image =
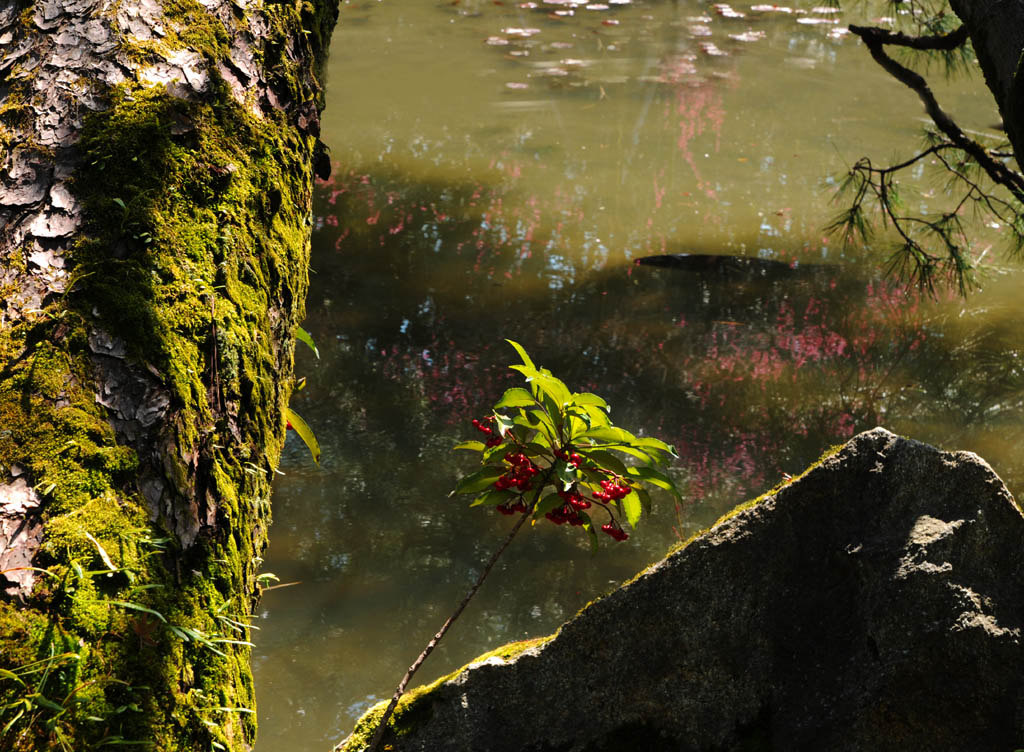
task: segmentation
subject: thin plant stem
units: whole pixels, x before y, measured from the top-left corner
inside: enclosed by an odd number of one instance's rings
[[[398,685],[380,721],[373,738],[365,752],[376,752],[385,732],[388,722],[405,690],[412,678],[455,621],[461,614],[487,577],[498,559],[510,544],[524,523],[532,514],[547,479],[546,475],[544,481],[538,487],[533,500],[527,511],[523,513],[502,544],[491,557],[478,578],[461,602],[411,665]]]

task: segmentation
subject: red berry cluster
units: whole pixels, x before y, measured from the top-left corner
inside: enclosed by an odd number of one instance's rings
[[[601,480],[600,485],[603,490],[595,492],[593,495],[595,499],[603,501],[611,501],[620,500],[630,493],[630,486],[622,484],[617,481]]]
[[[618,525],[612,522],[610,522],[601,526],[601,530],[610,536],[615,540],[620,542],[625,540],[630,536],[618,526]]]
[[[504,459],[510,466],[509,470],[494,482],[494,487],[500,490],[515,488],[521,492],[530,490],[532,487],[531,478],[540,472],[539,468],[527,457],[521,453],[510,453],[505,455]]]
[[[495,422],[495,417],[492,415],[486,417],[483,421],[476,419],[472,419],[472,425],[478,430],[489,437],[485,443],[487,447],[491,447],[496,446],[502,443],[504,439],[499,433],[495,433],[494,429],[488,424]]]
[[[577,510],[583,510],[591,507],[591,502],[584,497],[579,492],[575,486],[570,491],[561,490],[556,492],[568,505]]]
[[[529,509],[521,497],[511,504],[499,504],[496,508],[502,515],[512,515],[518,513],[525,513]]]
[[[583,462],[585,457],[575,452],[570,452],[566,450],[559,450],[555,452],[556,457],[565,461],[571,466],[577,469]]]
[[[575,508],[566,503],[561,507],[556,508],[546,513],[545,517],[557,525],[568,523],[572,526],[580,526],[584,524],[584,521]]]

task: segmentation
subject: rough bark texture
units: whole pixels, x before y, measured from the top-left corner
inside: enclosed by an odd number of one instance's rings
[[[292,387],[293,329],[301,318],[307,281],[313,164],[317,160],[322,61],[337,14],[337,0],[0,0],[0,572],[0,669],[0,749],[88,749],[104,743],[142,741],[161,749],[247,749],[256,729],[246,640],[269,516],[269,482],[283,442],[283,411]]]
[[[743,507],[615,592],[587,607],[552,637],[500,649],[402,700],[385,740],[396,751],[560,752],[722,750],[919,750],[952,752],[1017,749],[1024,740],[1024,557],[1024,516],[989,465],[971,453],[946,453],[879,429],[857,436],[798,479]],[[367,714],[339,750],[363,750],[383,710],[383,702]]]
[[[951,0],[950,5],[967,27],[987,84],[996,101],[1020,168],[1024,168],[1024,70],[1024,0]]]

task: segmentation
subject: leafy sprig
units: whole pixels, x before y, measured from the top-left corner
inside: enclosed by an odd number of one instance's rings
[[[608,402],[596,394],[573,392],[547,369],[536,366],[521,344],[507,339],[523,362],[509,367],[523,374],[528,387],[507,389],[486,418],[473,421],[476,428],[488,437],[486,441],[472,440],[457,444],[455,449],[480,452],[481,467],[460,480],[451,494],[474,494],[471,506],[495,506],[502,514],[528,513],[535,525],[540,519],[581,528],[589,535],[593,549],[597,547],[595,514],[603,532],[620,541],[628,537],[620,520],[635,528],[644,514],[651,511],[650,487],[666,490],[681,500],[681,494],[664,468],[676,454],[673,447],[656,438],[640,437],[612,424]]]

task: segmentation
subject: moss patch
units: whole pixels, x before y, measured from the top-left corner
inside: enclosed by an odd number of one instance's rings
[[[163,89],[127,84],[104,93],[109,108],[86,118],[72,187],[85,213],[85,226],[65,258],[71,281],[68,293],[0,335],[0,483],[21,475],[41,494],[45,540],[33,564],[43,570],[26,605],[0,601],[0,749],[87,749],[130,743],[157,749],[247,749],[255,737],[254,694],[249,666],[248,625],[269,518],[269,478],[284,443],[283,413],[292,385],[292,330],[301,317],[307,284],[314,136],[300,132],[286,110],[256,118],[217,78],[199,101],[176,100]],[[263,12],[272,27],[259,62],[278,61],[272,73],[296,103],[321,101],[313,69],[324,52],[301,33],[304,20],[316,22],[316,39],[326,45],[338,3],[326,0],[308,7],[268,2]],[[95,396],[96,366],[88,338],[99,329],[127,345],[118,367],[167,395],[166,420],[135,425],[146,441],[129,445],[132,435],[119,434]],[[133,48],[128,58],[138,61],[188,46],[212,64],[226,55],[227,29],[195,0],[164,2],[168,32],[161,45]],[[138,493],[139,479],[156,477],[167,487],[158,507]],[[197,517],[194,544],[184,549],[175,534]]]
[[[430,695],[440,687],[474,665],[495,657],[508,661],[526,651],[540,646],[553,639],[554,635],[541,637],[509,643],[479,656],[469,663],[429,684],[418,687],[403,695],[388,723],[388,730],[385,734],[380,748],[384,750],[391,749],[394,738],[406,735],[430,718]],[[348,739],[336,747],[336,752],[358,752],[366,748],[371,741],[390,700],[384,700],[373,706],[360,718]]]

